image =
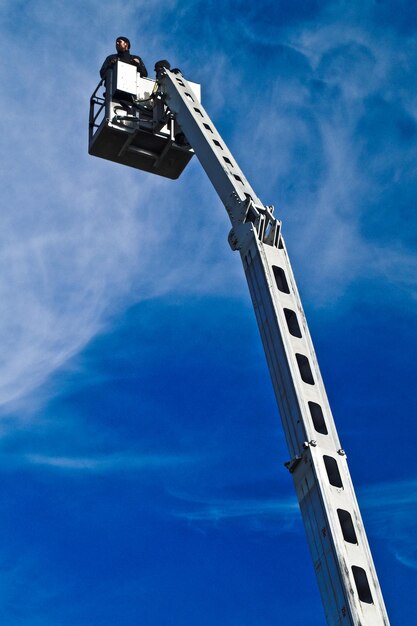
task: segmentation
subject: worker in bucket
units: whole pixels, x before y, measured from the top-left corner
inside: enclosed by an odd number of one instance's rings
[[[121,36],[116,39],[116,46],[117,54],[114,54],[107,56],[100,70],[100,74],[101,78],[104,78],[107,72],[118,60],[136,66],[141,77],[147,77],[148,75],[146,68],[141,58],[137,55],[130,54],[130,42],[128,38],[123,36]]]

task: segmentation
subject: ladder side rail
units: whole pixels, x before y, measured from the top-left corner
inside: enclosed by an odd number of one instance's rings
[[[388,626],[389,622],[356,499],[345,456],[340,444],[290,263],[282,237],[273,244],[267,243],[251,221],[247,211],[247,199],[264,208],[231,155],[207,114],[193,96],[191,88],[181,74],[164,70],[158,81],[162,87],[162,96],[184,132],[229,214],[235,237],[235,249],[239,249],[248,283],[291,458],[288,467],[292,473],[329,626]]]

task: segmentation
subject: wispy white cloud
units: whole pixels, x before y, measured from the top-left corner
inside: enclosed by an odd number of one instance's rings
[[[301,532],[300,511],[295,495],[287,495],[274,497],[224,498],[214,496],[194,495],[189,493],[171,492],[179,504],[174,511],[175,516],[199,527],[235,523],[242,524],[252,532],[273,532],[279,534],[291,533],[297,530]],[[389,483],[381,483],[361,488],[358,494],[361,508],[363,512],[368,533],[374,537],[381,537],[397,560],[407,567],[417,569],[417,551],[415,543],[415,535],[417,531],[417,480],[408,480]]]
[[[147,470],[157,471],[166,468],[181,467],[196,461],[196,457],[181,455],[138,453],[120,451],[115,453],[100,454],[80,456],[62,456],[38,453],[5,454],[0,457],[0,463],[8,468],[8,470],[32,467],[39,467],[53,472],[60,471],[75,474],[82,473],[105,474],[114,473],[114,474]]]
[[[284,522],[279,524],[280,532],[288,532],[292,527],[292,523],[298,521],[299,513],[299,508],[295,497],[289,497],[285,499],[272,498],[268,499],[259,499],[234,501],[217,499],[212,500],[208,503],[196,502],[196,508],[188,511],[179,511],[175,513],[176,516],[185,519],[190,522],[204,522],[217,524],[219,522],[235,520],[251,520],[251,527],[256,519],[258,529],[260,530],[266,519],[274,518]]]
[[[251,532],[260,532],[278,534],[299,531],[301,527],[301,522],[299,506],[295,495],[259,496],[254,495],[237,497],[236,495],[227,497],[201,492],[195,493],[170,489],[169,494],[174,497],[176,503],[172,514],[177,518],[183,520],[189,524],[201,529],[212,526],[218,527],[222,526],[227,527],[231,524],[242,526]]]
[[[4,271],[0,280],[0,341],[2,345],[0,364],[0,406],[6,407],[21,400],[46,381],[50,375],[80,352],[96,334],[103,331],[112,315],[136,301],[175,291],[206,292],[224,290],[222,257],[230,254],[226,242],[227,230],[221,233],[223,212],[206,210],[211,199],[202,199],[192,172],[184,186],[89,157],[86,153],[88,108],[88,98],[98,79],[97,63],[91,45],[91,32],[77,29],[77,41],[74,47],[74,24],[79,12],[70,8],[56,21],[62,3],[30,2],[21,20],[30,22],[37,27],[18,42],[14,30],[2,29],[3,44],[18,65],[3,65],[2,80],[14,88],[4,93],[0,112],[7,125],[3,146],[7,145],[7,157],[0,173],[2,192],[2,241],[0,261]],[[133,2],[113,4],[111,10],[91,0],[81,8],[99,16],[99,25],[93,19],[96,36],[100,25],[113,34],[107,43],[113,45],[114,29],[129,28],[138,6]],[[212,245],[216,236],[225,253],[219,255]],[[200,202],[197,212],[188,197],[193,192]],[[152,11],[147,3],[144,18],[150,20]],[[210,272],[204,272],[208,259],[213,259]],[[83,50],[90,50],[93,56],[86,59]],[[27,59],[36,57],[37,63],[27,63]],[[206,230],[204,237],[197,234]]]
[[[385,33],[360,27],[356,11],[348,12],[342,25],[330,2],[329,9],[324,11],[320,24],[312,28],[309,22],[291,25],[276,24],[274,37],[270,28],[262,29],[266,18],[249,23],[244,14],[240,18],[247,36],[261,45],[270,44],[271,81],[256,93],[250,92],[251,114],[247,123],[259,146],[256,159],[248,159],[251,174],[282,201],[283,208],[278,207],[277,214],[284,219],[283,227],[291,253],[308,278],[303,289],[318,305],[336,301],[358,279],[371,278],[400,288],[414,299],[417,291],[416,275],[413,269],[416,263],[415,248],[408,240],[408,230],[400,219],[401,194],[405,195],[409,213],[414,202],[415,171],[408,165],[410,156],[415,161],[416,151],[398,137],[385,137],[391,113],[387,113],[386,124],[377,129],[367,129],[363,124],[370,98],[374,95],[393,106],[400,116],[412,116],[416,122],[415,89],[394,90],[398,71],[408,75],[407,84],[414,85],[412,71],[416,58],[415,43],[407,39],[399,50],[396,38]],[[365,158],[368,142],[376,137],[380,136],[380,146]],[[249,96],[242,95],[242,110],[248,109]],[[396,185],[396,198],[389,196],[389,189]],[[389,228],[395,214],[395,228]],[[240,151],[244,154],[244,143],[240,142]]]
[[[31,626],[47,626],[56,623],[51,615],[54,603],[60,595],[64,596],[68,592],[68,588],[62,583],[45,574],[45,558],[34,549],[22,554],[9,554],[10,550],[4,549],[1,554],[2,566],[0,573],[0,619],[14,626],[18,624],[27,624]],[[30,618],[26,619],[27,612],[31,613]]]
[[[364,499],[364,505],[375,511],[393,507],[395,511],[397,506],[417,505],[417,479],[410,479],[401,481],[381,483],[363,488],[361,493]]]
[[[368,529],[374,536],[378,536],[384,540],[385,544],[394,555],[397,560],[407,567],[417,570],[417,550],[415,538],[417,530],[417,479],[412,478],[408,480],[382,483],[365,487],[359,491],[359,498]]]

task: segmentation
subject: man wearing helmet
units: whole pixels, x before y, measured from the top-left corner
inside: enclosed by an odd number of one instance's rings
[[[139,56],[130,54],[130,42],[128,38],[123,36],[121,36],[116,39],[116,46],[117,54],[109,55],[105,60],[100,70],[100,74],[101,78],[104,78],[108,69],[112,67],[118,60],[136,66],[140,76],[147,77],[148,75],[146,68],[142,60]]]

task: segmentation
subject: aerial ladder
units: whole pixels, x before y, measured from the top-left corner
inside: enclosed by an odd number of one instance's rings
[[[177,178],[195,153],[224,205],[232,225],[228,238],[231,249],[240,253],[256,316],[291,459],[285,464],[293,478],[328,625],[333,626],[389,626],[389,621],[350,475],[345,452],[340,443],[281,230],[281,222],[274,216],[274,207],[262,204],[201,104],[199,85],[187,81],[178,69],[171,70],[169,62],[161,61],[156,64],[156,81],[140,77],[133,66],[118,62],[96,89],[90,100],[89,153],[94,155],[173,179]]]

